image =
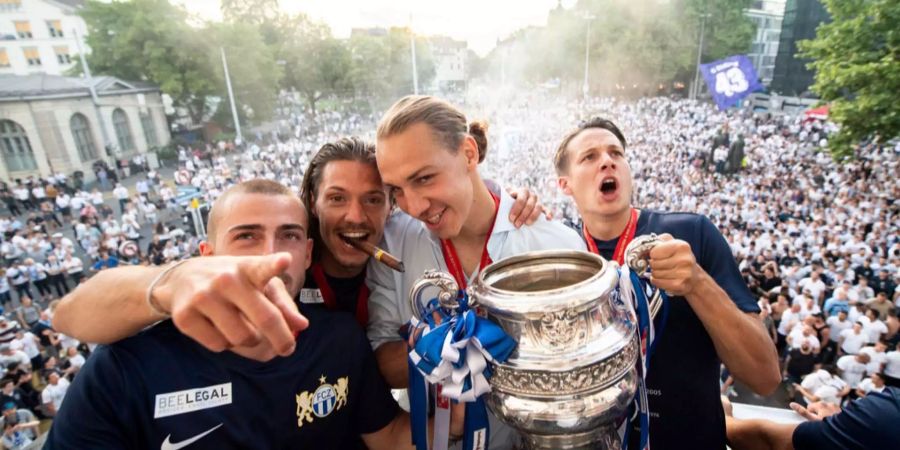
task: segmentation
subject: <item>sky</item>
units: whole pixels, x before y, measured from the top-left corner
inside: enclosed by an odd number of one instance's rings
[[[542,26],[546,24],[548,12],[557,6],[557,0],[304,0],[280,0],[281,8],[289,13],[304,12],[313,19],[328,24],[337,38],[348,37],[352,28],[409,26],[411,22],[414,33],[426,35],[443,35],[468,42],[470,48],[483,57],[493,48],[498,39],[502,39],[519,29],[532,25]],[[186,6],[189,11],[211,20],[221,20],[220,0],[172,0]],[[563,7],[570,8],[577,0],[562,0]]]

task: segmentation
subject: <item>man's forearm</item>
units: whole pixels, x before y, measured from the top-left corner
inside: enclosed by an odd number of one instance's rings
[[[166,267],[157,266],[130,266],[104,270],[98,273],[64,297],[55,311],[52,324],[54,329],[85,342],[108,344],[132,335],[161,319],[152,312],[145,302],[146,291],[150,284]]]
[[[405,389],[408,385],[408,368],[407,357],[408,359],[407,344],[403,341],[391,341],[383,344],[375,350],[375,354],[381,373],[390,387],[396,389]]]
[[[693,310],[697,314],[714,343],[718,356],[735,378],[748,385],[755,392],[762,395],[768,395],[776,389],[781,379],[774,344],[768,336],[761,322],[756,315],[750,315],[740,311],[724,290],[707,274],[703,272],[703,279],[686,297]]]

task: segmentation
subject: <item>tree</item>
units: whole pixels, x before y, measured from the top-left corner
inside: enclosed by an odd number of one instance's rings
[[[353,33],[347,43],[351,57],[349,78],[357,97],[361,97],[367,101],[371,112],[380,109],[385,99],[391,95],[390,62],[390,51],[387,41],[384,36],[374,36],[364,33]]]
[[[343,43],[331,36],[330,29],[323,24],[312,22],[304,14],[299,14],[284,22],[282,41],[279,52],[279,58],[285,66],[284,87],[296,89],[303,97],[315,115],[318,101],[329,96],[352,94],[352,87],[350,80],[350,53]]]
[[[221,0],[221,10],[225,21],[231,23],[242,23],[257,26],[264,25],[276,21],[281,15],[278,0]]]
[[[900,36],[897,25],[900,21],[900,4],[895,0],[823,0],[833,22],[818,26],[816,39],[799,42],[801,57],[813,59],[808,67],[815,71],[815,82],[811,89],[819,95],[822,101],[830,104],[829,118],[841,126],[839,131],[830,137],[829,148],[835,157],[852,156],[854,144],[877,135],[883,142],[900,135],[900,106],[895,98],[900,90]]]
[[[388,30],[387,39],[389,51],[389,73],[391,88],[389,94],[391,101],[414,92],[412,72],[411,43],[412,31],[408,28],[395,27]],[[430,84],[436,75],[436,71],[430,45],[426,37],[416,36],[415,39],[417,79],[420,93]]]
[[[550,12],[546,28],[529,27],[521,30],[499,45],[486,59],[494,66],[488,71],[495,76],[502,72],[507,80],[519,80],[532,83],[558,79],[572,91],[580,92],[584,77],[585,61],[585,45],[589,45],[589,81],[592,92],[611,92],[619,85],[636,86],[641,92],[656,92],[658,84],[678,80],[686,81],[693,76],[702,14],[707,14],[703,62],[748,51],[754,33],[752,22],[743,13],[752,0],[673,0],[666,2],[655,0],[580,0],[570,9],[557,8]],[[586,44],[589,25],[590,37]]]
[[[237,23],[214,23],[207,26],[205,34],[225,51],[233,90],[241,119],[251,119],[257,123],[272,117],[279,83],[282,74],[281,68],[276,63],[271,48],[267,47],[255,26],[251,24]],[[217,47],[210,54],[210,63],[216,76],[216,92],[227,92],[220,51]],[[227,95],[223,95],[219,110],[230,113],[216,116],[221,123],[230,123],[232,119],[227,102]]]
[[[194,122],[199,124],[207,112],[207,96],[215,94],[215,83],[208,59],[200,56],[209,54],[212,48],[199,30],[188,25],[186,12],[164,0],[135,0],[131,2],[114,2],[108,3],[90,0],[79,12],[85,20],[88,30],[86,41],[92,52],[86,56],[93,73],[115,76],[126,80],[151,82],[160,86],[162,91],[172,97],[175,106],[185,108]]]

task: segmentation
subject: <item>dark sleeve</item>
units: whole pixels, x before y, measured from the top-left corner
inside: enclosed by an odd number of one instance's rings
[[[798,450],[881,449],[895,448],[900,439],[900,390],[890,388],[880,393],[871,393],[867,396],[849,403],[840,413],[820,421],[802,423],[795,430],[792,437],[793,447]]]
[[[701,222],[700,226],[701,246],[698,259],[700,265],[717,283],[727,294],[740,310],[747,312],[760,313],[760,308],[743,279],[730,247],[716,226],[705,216],[700,216]]]
[[[109,449],[142,448],[143,446],[129,437],[126,432],[137,425],[130,415],[130,408],[123,404],[129,397],[121,369],[111,349],[105,346],[99,346],[82,368],[66,393],[65,401],[54,420],[43,449]]]
[[[354,422],[360,434],[372,433],[382,429],[393,421],[399,411],[399,407],[394,399],[388,386],[382,376],[370,345],[361,329],[356,347],[357,357],[360,362],[357,372],[358,380],[356,384],[357,395]]]

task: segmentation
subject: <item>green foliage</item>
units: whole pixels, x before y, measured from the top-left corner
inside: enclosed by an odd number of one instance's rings
[[[586,36],[590,25],[590,81],[592,90],[612,89],[616,85],[641,86],[653,90],[658,84],[676,80],[687,81],[693,76],[702,16],[708,14],[702,61],[706,62],[749,50],[754,32],[753,23],[742,12],[750,6],[751,0],[593,0],[579,0],[570,10],[558,9],[551,12],[546,27],[523,29],[500,45],[487,59],[494,65],[487,70],[488,75],[496,77],[501,71],[497,66],[502,65],[506,77],[529,82],[540,82],[558,78],[565,85],[581,87],[584,75]]]
[[[186,12],[164,0],[143,0],[103,2],[90,0],[80,12],[87,24],[89,33],[86,39],[91,51],[87,58],[93,73],[97,75],[111,75],[127,80],[147,81],[159,85],[162,91],[171,96],[176,107],[185,108],[195,123],[201,123],[210,113],[208,97],[217,96],[227,100],[219,104],[223,107],[229,108],[219,48],[225,47],[230,63],[229,67],[237,101],[242,113],[252,110],[256,121],[271,116],[280,72],[269,49],[264,44],[256,27],[246,24],[191,24]],[[227,118],[226,124],[232,122],[228,113]]]
[[[206,33],[208,37],[219,45],[225,52],[235,99],[242,122],[246,118],[258,123],[271,117],[274,109],[278,84],[280,80],[282,71],[275,61],[272,49],[265,44],[256,27],[250,24],[240,23],[216,23],[207,25]],[[209,63],[214,73],[219,92],[227,92],[220,51],[217,49],[209,54],[210,59]],[[220,109],[231,110],[226,94]],[[228,120],[219,123],[231,123],[231,115],[227,114]]]
[[[822,0],[833,20],[827,24],[820,25],[815,39],[799,42],[801,56],[814,60],[807,66],[815,72],[815,83],[811,88],[825,102],[830,104],[830,118],[840,125],[840,131],[829,139],[829,148],[835,158],[853,156],[853,146],[862,140],[879,136],[882,142],[900,136],[900,109],[896,97],[900,88],[900,4],[895,0]]]
[[[268,25],[278,20],[280,14],[278,0],[221,0],[221,9],[225,21],[232,23],[240,23],[258,26]]]
[[[92,49],[87,58],[94,75],[111,75],[127,80],[148,81],[159,85],[162,91],[170,95],[177,106],[186,108],[193,119],[198,122],[205,114],[206,96],[215,94],[215,86],[210,76],[210,70],[207,60],[196,56],[209,54],[209,44],[203,37],[200,31],[188,25],[186,12],[170,4],[165,0],[137,0],[130,2],[115,2],[107,3],[91,0],[80,11],[88,27],[87,45]]]

